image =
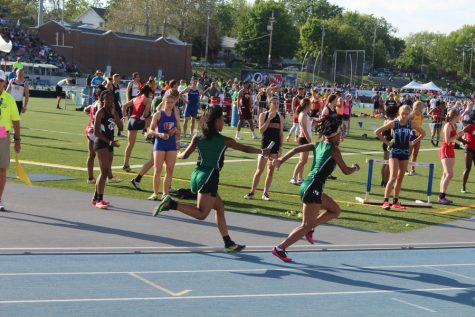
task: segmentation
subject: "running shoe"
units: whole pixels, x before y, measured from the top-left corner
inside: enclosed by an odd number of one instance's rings
[[[383,209],[386,210],[390,210],[391,208],[391,204],[389,202],[385,201],[382,206]]]
[[[130,166],[124,166],[122,167],[123,171],[130,173],[132,172],[132,168],[131,170]]]
[[[95,199],[94,198],[91,202],[92,205],[95,206],[96,206],[99,201]],[[111,203],[108,201],[102,200],[102,203],[105,204],[109,205]]]
[[[297,181],[297,185],[301,185],[303,183],[304,179],[298,179]]]
[[[111,177],[113,178],[108,179],[108,183],[112,184],[113,183],[120,183],[122,180],[121,179],[116,177]]]
[[[287,136],[286,138],[286,142],[290,142],[290,136]]]
[[[107,209],[109,206],[109,204],[104,201],[98,201],[95,205],[97,208],[102,209]]]
[[[0,203],[0,211],[3,211],[1,212],[6,211],[5,207],[3,206],[1,202]]]
[[[287,256],[287,252],[284,250],[277,250],[277,249],[275,246],[272,250],[272,254],[280,259],[285,262],[292,262],[292,259]]]
[[[406,208],[405,206],[401,205],[401,203],[399,202],[394,203],[392,204],[392,208],[396,209],[405,210]]]
[[[157,205],[153,212],[153,216],[155,217],[158,216],[159,213],[170,210],[170,205],[173,200],[171,196],[167,195],[163,198],[163,199],[161,203]]]
[[[158,201],[160,200],[158,195],[154,193],[146,199],[153,201]]]
[[[244,199],[250,200],[253,199],[254,195],[254,192],[250,192],[244,196]]]
[[[465,187],[464,186],[461,190],[461,193],[465,193],[463,194],[467,193],[467,191]]]
[[[269,194],[266,192],[265,191],[262,195],[262,199],[266,201],[270,201],[271,200]]]
[[[131,180],[131,182],[135,189],[139,191],[142,191],[141,187],[140,182],[138,182],[135,178]]]
[[[327,179],[334,180],[335,180],[337,179],[338,178],[332,175],[329,175]]]
[[[125,138],[126,136],[121,133],[118,133],[117,137]]]
[[[242,251],[247,246],[243,245],[234,244],[232,245],[224,248],[224,252],[227,253],[236,253]]]
[[[96,183],[96,179],[94,178],[90,179],[88,179],[87,182],[87,184],[95,184]]]
[[[411,170],[409,173],[410,176],[418,175],[416,171]]]
[[[310,230],[312,231],[307,232],[305,235],[306,240],[311,244],[314,244],[315,242],[313,236],[314,230]]]
[[[406,176],[410,176],[411,175],[410,172],[407,171],[403,174]]]
[[[439,198],[438,201],[439,204],[448,205],[453,203],[454,202],[445,198]]]
[[[289,184],[298,185],[298,181],[294,178],[291,178],[289,182],[291,183]]]

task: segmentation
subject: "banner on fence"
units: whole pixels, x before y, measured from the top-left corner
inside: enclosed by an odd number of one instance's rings
[[[273,84],[277,84],[283,86],[295,86],[297,83],[297,75],[292,73],[285,73],[277,72],[262,70],[241,70],[241,80],[253,83],[266,85]]]

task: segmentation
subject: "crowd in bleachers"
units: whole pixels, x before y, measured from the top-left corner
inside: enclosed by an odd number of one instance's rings
[[[62,70],[68,72],[78,72],[78,68],[77,65],[69,63],[61,56],[57,55],[55,51],[50,47],[41,41],[36,30],[34,29],[25,29],[20,26],[14,21],[9,21],[7,12],[3,8],[0,12],[0,35],[7,41],[11,41],[13,46],[12,51],[9,53],[0,52],[0,59],[7,61],[15,61],[19,57],[23,62],[47,64],[51,64],[56,66]]]

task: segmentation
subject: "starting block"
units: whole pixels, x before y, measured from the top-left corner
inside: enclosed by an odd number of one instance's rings
[[[429,174],[427,186],[427,201],[417,200],[414,202],[407,202],[401,203],[405,206],[424,208],[432,208],[431,198],[432,194],[432,187],[435,165],[434,163],[424,163],[414,162],[409,164],[409,166],[415,166],[429,168]],[[372,177],[374,164],[388,165],[388,161],[384,160],[378,160],[370,159],[366,161],[368,164],[368,172],[367,176],[365,197],[355,197],[355,200],[359,202],[364,204],[379,205],[383,205],[383,200],[375,200],[369,199],[372,183]]]

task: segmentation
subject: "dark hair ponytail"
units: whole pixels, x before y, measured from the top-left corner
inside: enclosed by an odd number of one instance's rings
[[[209,107],[205,112],[201,118],[200,123],[200,129],[205,139],[210,139],[219,133],[219,132],[216,128],[216,121],[222,117],[223,113],[221,107],[217,106],[213,107]]]
[[[306,97],[302,99],[300,103],[296,109],[297,114],[299,114],[308,106],[309,106],[311,102],[309,98]]]

